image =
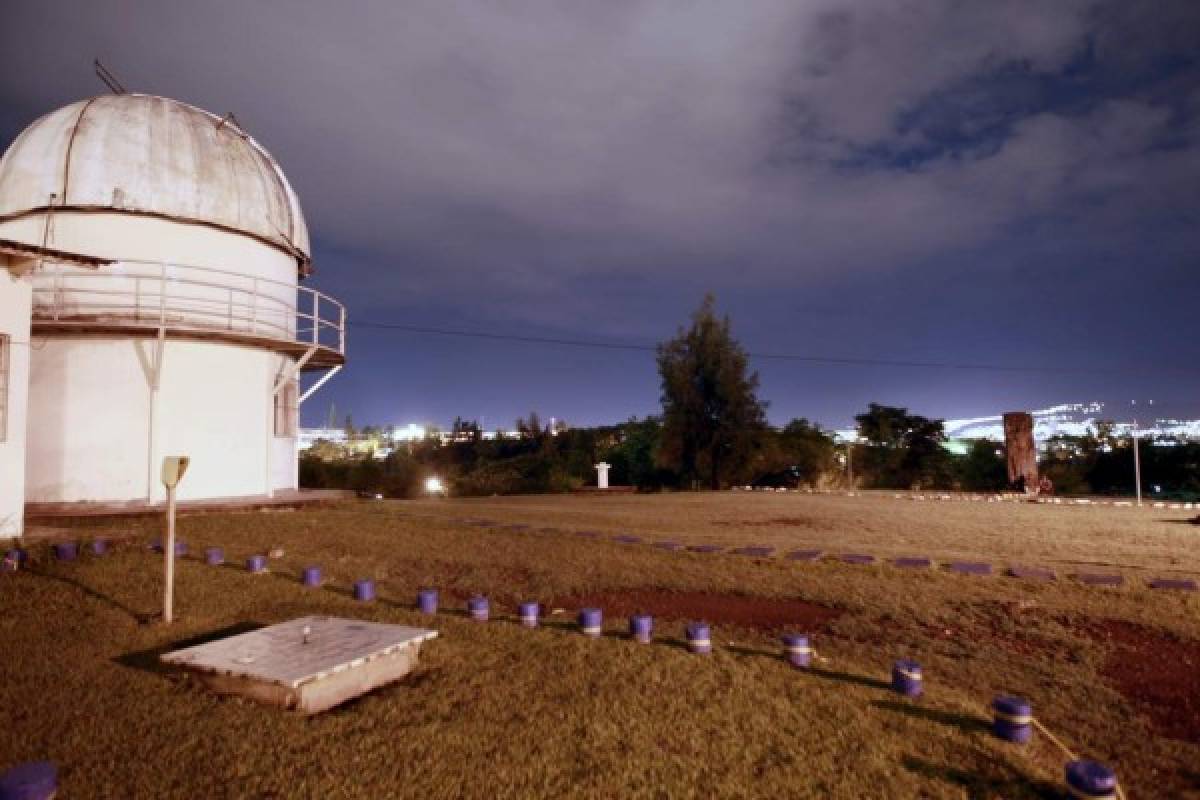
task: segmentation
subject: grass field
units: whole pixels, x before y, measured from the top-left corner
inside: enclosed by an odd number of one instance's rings
[[[194,555],[219,544],[235,565],[253,553],[282,548],[267,577],[184,558],[179,567],[175,626],[146,624],[159,602],[161,560],[146,550],[154,522],[87,523],[80,538],[133,531],[138,539],[104,557],[56,564],[43,552],[31,571],[0,577],[0,765],[49,757],[61,766],[65,797],[659,797],[1016,798],[1061,796],[1062,755],[1041,736],[1024,748],[994,740],[987,730],[988,702],[1002,691],[1029,697],[1040,720],[1079,753],[1115,767],[1130,798],[1200,796],[1200,594],[1146,588],[1144,578],[1200,576],[1200,531],[1179,511],[896,500],[891,497],[702,492],[694,495],[567,497],[356,503],[320,511],[204,515],[182,518],[179,531]],[[157,664],[157,656],[178,643],[235,626],[272,623],[313,612],[436,627],[441,633],[408,680],[311,719],[211,694]],[[997,575],[981,578],[927,570],[662,550],[650,544],[667,539],[684,545],[765,546],[993,562]],[[926,669],[926,697],[909,702],[887,689],[889,665],[902,656],[916,658]],[[822,660],[810,673],[793,670],[779,656],[778,633],[785,629],[811,633]],[[695,657],[680,646],[684,620],[703,615],[714,624],[715,654]],[[571,626],[572,608],[597,598],[606,606],[606,637],[588,640]],[[657,644],[639,647],[620,634],[633,607],[657,612]],[[529,598],[563,610],[535,632],[514,624],[515,603]],[[412,609],[416,589],[438,585],[445,610],[431,622]],[[493,622],[474,624],[461,612],[465,598],[477,591],[493,599]],[[1067,576],[1076,571],[1123,572],[1125,587],[1085,587]],[[1026,581],[998,574],[1011,563],[1052,567],[1058,581]],[[378,580],[379,602],[355,604],[347,587],[362,576]],[[322,565],[331,585],[304,590],[295,576],[307,563]],[[617,534],[641,538],[641,545],[612,541]]]

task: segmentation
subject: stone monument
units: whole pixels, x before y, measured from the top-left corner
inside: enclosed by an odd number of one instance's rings
[[[1034,437],[1033,416],[1027,412],[1007,412],[1003,416],[1007,465],[1007,476],[1010,484],[1022,483],[1027,491],[1036,491],[1038,484],[1037,449]]]

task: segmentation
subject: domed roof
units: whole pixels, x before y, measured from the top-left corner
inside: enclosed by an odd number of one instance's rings
[[[16,217],[47,207],[94,210],[99,209],[158,216],[211,225],[260,238],[295,255],[303,272],[307,270],[310,248],[307,228],[295,193],[275,160],[234,122],[175,100],[143,94],[103,95],[68,105],[36,120],[16,138],[0,161],[0,219]]]

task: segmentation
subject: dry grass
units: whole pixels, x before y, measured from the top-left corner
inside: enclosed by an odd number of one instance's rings
[[[1097,619],[1125,619],[1186,640],[1200,639],[1197,596],[1144,589],[1136,581],[1119,590],[847,565],[669,552],[562,533],[586,529],[695,543],[751,544],[1043,564],[1065,568],[1090,561],[1161,574],[1200,571],[1196,528],[1162,520],[1175,512],[959,504],[794,495],[705,494],[649,497],[548,497],[352,505],[328,511],[197,516],[180,521],[193,553],[219,543],[233,562],[276,545],[286,552],[266,577],[184,561],[179,574],[177,626],[138,624],[157,607],[159,560],[137,545],[74,564],[39,563],[32,573],[0,577],[0,731],[0,765],[47,756],[60,764],[68,797],[312,797],[743,796],[1012,798],[1056,796],[1062,760],[1042,741],[1023,749],[993,740],[985,729],[986,704],[1000,690],[1028,695],[1041,719],[1080,751],[1115,766],[1133,797],[1200,796],[1200,744],[1166,738],[1103,677],[1107,648],[1086,634]],[[417,587],[437,584],[450,611],[435,619],[443,636],[424,650],[417,675],[312,720],[208,694],[156,666],[156,654],[183,640],[246,622],[271,623],[310,612],[416,624],[424,622],[411,608]],[[827,661],[814,673],[793,672],[780,658],[774,636],[750,629],[717,627],[718,652],[710,658],[691,656],[676,645],[683,623],[661,622],[662,644],[642,648],[617,635],[623,620],[606,620],[612,636],[586,641],[557,616],[541,631],[525,631],[506,618],[478,626],[459,614],[463,597],[481,590],[507,615],[517,601],[641,587],[803,599],[845,611],[815,638]],[[930,690],[919,703],[904,702],[881,685],[891,661],[909,655],[923,662]],[[344,593],[352,579],[377,577],[381,602],[357,605]],[[332,588],[305,591],[294,577],[308,562],[323,565]],[[518,531],[465,525],[467,517],[560,528],[561,532]]]

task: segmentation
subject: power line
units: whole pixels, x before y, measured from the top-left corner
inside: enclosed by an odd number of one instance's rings
[[[754,359],[800,362],[824,365],[932,369],[1052,374],[1075,373],[1110,375],[1149,372],[1192,372],[1180,367],[1155,366],[1113,369],[1049,366],[1031,366],[960,362],[848,357],[802,354],[751,352],[746,354]],[[522,335],[412,325],[363,320],[348,320],[346,324],[357,327],[465,338],[610,350],[645,352],[657,352],[657,345]]]

